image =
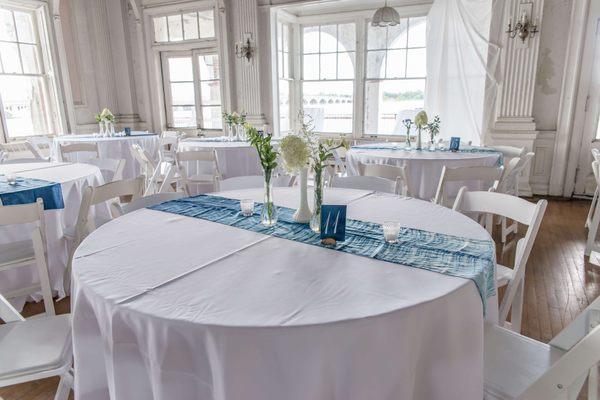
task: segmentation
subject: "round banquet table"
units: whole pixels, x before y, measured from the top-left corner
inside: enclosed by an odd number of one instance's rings
[[[92,135],[68,135],[58,136],[54,138],[52,150],[52,160],[62,161],[60,154],[60,144],[87,143],[92,143],[98,145],[99,158],[120,159],[125,159],[125,164],[123,175],[123,179],[131,179],[137,177],[140,173],[140,164],[134,159],[130,149],[132,144],[137,144],[147,151],[153,159],[158,159],[159,145],[159,136],[153,133],[139,132],[132,132],[132,136],[104,137],[96,137]],[[93,155],[86,153],[75,153],[69,155],[70,159],[63,161],[80,162],[84,162]],[[108,180],[109,176],[104,179]]]
[[[46,210],[44,214],[44,218],[47,247],[47,260],[52,287],[62,297],[66,294],[63,285],[63,276],[68,260],[68,254],[67,243],[63,236],[64,228],[75,226],[84,190],[87,186],[96,186],[104,183],[100,170],[95,166],[87,164],[69,163],[42,163],[0,164],[0,174],[10,173],[19,177],[40,179],[53,182],[60,183],[64,202],[64,209]],[[6,292],[29,286],[39,281],[37,270],[33,266],[0,272],[0,292]],[[31,227],[26,225],[0,226],[0,244],[8,243],[31,238]],[[92,208],[92,213],[100,219],[107,219],[110,211],[106,205],[100,205]],[[17,307],[21,308],[26,298],[15,301]]]
[[[74,280],[73,331],[75,364],[79,366],[75,379],[76,399],[154,399],[285,400],[478,399],[483,398],[483,314],[481,297],[472,281],[265,235],[207,221],[144,208],[114,220],[94,231],[78,248],[73,265]],[[326,189],[325,203],[348,205],[348,217],[376,222],[398,220],[405,226],[476,239],[491,240],[486,231],[474,221],[452,210],[419,200],[351,189]],[[275,188],[275,203],[292,208],[298,203],[298,191],[293,188]],[[262,200],[261,188],[218,193],[228,198]],[[489,298],[488,317],[497,306],[496,298]]]
[[[409,183],[413,192],[412,195],[425,200],[431,200],[435,195],[441,173],[444,166],[453,167],[476,166],[494,166],[498,165],[501,154],[494,152],[461,152],[417,150],[407,151],[403,150],[403,144],[383,143],[368,145],[362,145],[357,148],[351,148],[346,154],[347,172],[349,176],[360,175],[358,167],[359,163],[371,163],[401,166],[407,165]],[[469,181],[467,182],[452,182],[447,184],[445,192],[449,198],[455,197],[460,187],[466,186],[471,190],[487,190],[480,181]],[[374,147],[369,150],[365,147]]]
[[[209,149],[215,149],[217,154],[218,163],[220,171],[224,178],[229,178],[241,176],[258,175],[262,175],[262,171],[257,152],[249,143],[240,141],[232,142],[223,140],[197,139],[186,139],[180,142],[179,147],[179,151],[187,151]],[[189,163],[186,167],[188,175],[202,174],[207,171],[202,171],[202,166],[193,163]]]

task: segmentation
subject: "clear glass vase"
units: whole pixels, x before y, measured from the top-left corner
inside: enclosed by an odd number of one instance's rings
[[[240,141],[244,141],[246,140],[245,127],[242,125],[239,124],[235,126],[236,130],[236,140]]]
[[[234,131],[233,125],[229,124],[227,126],[227,137],[228,141],[233,141],[233,137]]]
[[[422,144],[421,129],[422,128],[418,127],[418,131],[417,140],[416,150],[422,150]]]
[[[315,171],[314,182],[314,205],[312,217],[310,221],[310,228],[316,233],[320,233],[321,217],[323,198],[323,171],[322,170],[318,171]]]
[[[411,145],[410,130],[409,130],[406,135],[405,142],[405,150],[410,151],[411,149]]]
[[[263,207],[261,213],[261,223],[267,227],[271,227],[275,225],[278,219],[277,208],[274,203],[273,196],[272,171],[264,171],[264,198]]]

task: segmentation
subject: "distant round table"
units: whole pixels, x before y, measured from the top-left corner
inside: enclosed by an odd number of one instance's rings
[[[66,227],[74,227],[76,222],[84,190],[88,186],[96,186],[105,183],[100,170],[95,166],[87,164],[59,163],[42,163],[0,164],[0,174],[13,174],[19,177],[40,179],[56,183],[60,183],[64,202],[64,209],[46,210],[44,216],[46,228],[47,258],[50,277],[52,287],[61,297],[65,295],[63,284],[63,276],[68,260],[68,253],[67,244],[63,236],[63,232]],[[33,267],[0,272],[0,293],[29,286],[39,281],[37,272]],[[8,243],[31,238],[31,227],[19,225],[0,227],[0,244]],[[99,218],[109,218],[109,211],[107,206],[93,207],[92,212],[97,214]],[[22,305],[25,299],[21,299],[18,306]]]
[[[484,321],[481,297],[472,281],[283,239],[212,222],[144,208],[114,220],[94,231],[79,247],[74,260],[73,331],[75,364],[81,366],[75,377],[75,392],[77,400],[118,399],[286,400],[481,399],[483,395],[483,335]],[[464,215],[428,202],[381,193],[331,188],[325,190],[325,203],[348,205],[348,217],[377,223],[395,219],[404,226],[475,239],[491,240],[485,229]],[[292,208],[298,205],[299,191],[295,188],[274,188],[275,203]],[[263,200],[261,188],[218,193],[229,198]],[[498,304],[488,301],[488,311]]]
[[[225,179],[239,176],[262,175],[262,171],[257,152],[249,143],[240,141],[231,142],[224,139],[216,138],[218,139],[186,139],[180,142],[179,147],[179,151],[186,151],[208,149],[212,149],[216,150],[219,168],[221,173]],[[201,166],[193,163],[188,163],[188,175],[202,174]]]
[[[125,159],[125,165],[123,175],[123,179],[131,179],[137,177],[140,172],[140,168],[139,164],[133,157],[131,153],[131,144],[138,144],[143,149],[147,151],[153,159],[158,159],[159,145],[159,135],[152,133],[140,132],[134,131],[131,136],[105,137],[96,137],[92,135],[68,135],[58,136],[54,138],[52,153],[52,159],[58,161],[84,162],[91,155],[82,153],[77,155],[70,156],[70,160],[62,160],[60,154],[60,144],[87,143],[98,144],[99,158],[118,159]]]
[[[347,151],[346,156],[347,172],[349,176],[360,175],[358,165],[360,163],[371,163],[401,166],[407,166],[409,183],[413,191],[412,195],[425,200],[431,200],[435,195],[441,173],[444,166],[453,167],[478,166],[497,166],[502,153],[486,151],[474,151],[470,152],[464,151],[460,152],[417,150],[405,151],[403,143],[378,143],[354,147]],[[481,190],[484,186],[479,182],[452,182],[446,186],[445,191],[449,197],[455,197],[461,186],[466,186],[471,190]]]

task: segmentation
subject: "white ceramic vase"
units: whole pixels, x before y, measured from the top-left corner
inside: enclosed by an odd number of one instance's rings
[[[302,223],[307,223],[311,221],[312,213],[309,207],[307,195],[308,181],[308,168],[303,168],[300,172],[300,203],[299,207],[293,215],[293,219],[297,222]]]

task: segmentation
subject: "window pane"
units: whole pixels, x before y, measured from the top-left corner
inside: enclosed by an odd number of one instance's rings
[[[325,25],[320,27],[320,53],[327,52],[337,52],[337,25]]]
[[[348,133],[352,132],[353,104],[353,81],[329,81],[327,82],[303,82],[303,104],[304,112],[312,118],[316,132]]]
[[[202,105],[221,105],[220,88],[220,81],[208,81],[201,83],[201,95],[202,99],[201,101]]]
[[[12,14],[10,10],[0,9],[0,40],[11,41],[16,41],[16,34]]]
[[[191,13],[183,14],[183,19],[184,39],[186,40],[199,39],[198,26],[198,22],[197,13]]]
[[[283,24],[281,34],[282,32],[282,41],[280,49],[286,53],[289,49],[289,33],[290,29],[289,25],[284,25]]]
[[[281,22],[277,22],[277,49],[278,51],[282,51],[283,47],[283,25]]]
[[[304,70],[303,77],[306,80],[315,80],[319,79],[319,54],[311,55],[304,55],[303,60],[303,66]]]
[[[283,77],[289,78],[291,76],[289,66],[289,53],[283,53]]]
[[[192,66],[191,57],[180,57],[176,58],[168,58],[169,68],[169,79],[171,82],[184,81],[190,82],[193,81],[193,71]]]
[[[169,41],[179,41],[183,40],[182,19],[180,15],[167,16],[168,23],[169,37]]]
[[[9,137],[19,137],[31,135],[48,134],[53,133],[48,125],[45,110],[45,101],[47,97],[42,80],[43,78],[36,77],[16,76],[0,76],[0,96],[3,105]]]
[[[16,28],[18,36],[18,41],[22,43],[36,43],[34,31],[32,15],[29,13],[14,11],[14,16],[16,24]]]
[[[215,107],[202,107],[203,123],[203,129],[222,129],[222,120],[221,109],[220,105]]]
[[[37,74],[41,72],[40,67],[37,56],[36,45],[22,44],[18,46],[20,46],[22,62],[24,71],[24,73],[28,73]]]
[[[213,10],[208,10],[204,11],[198,12],[199,16],[200,38],[210,38],[215,37],[214,14]]]
[[[426,49],[422,48],[423,49],[409,49],[408,54],[407,77],[426,77]]]
[[[349,24],[340,24],[338,27],[338,31],[339,51],[354,51],[356,47],[356,34],[355,23]]]
[[[355,52],[349,53],[338,53],[338,79],[354,79],[354,70]]]
[[[415,114],[424,107],[424,102],[425,80],[416,80],[393,80],[375,81],[367,82],[365,88],[365,134],[405,134],[405,129],[401,121],[406,118],[413,118]]]
[[[168,42],[167,23],[167,21],[166,17],[159,17],[153,19],[154,30],[155,38],[155,42]]]
[[[404,78],[406,71],[406,50],[389,50],[387,53],[387,57],[386,78]]]
[[[368,22],[368,26],[367,35],[368,36],[367,45],[369,50],[374,50],[385,49],[386,45],[386,36],[387,28],[379,27],[374,27]]]
[[[290,103],[289,99],[290,89],[290,81],[284,80],[279,80],[279,106],[280,128],[280,132],[286,132],[290,130]]]
[[[172,105],[195,105],[194,82],[181,82],[179,83],[171,83],[171,87]]]
[[[409,24],[408,47],[426,47],[426,17],[420,17],[418,18],[409,18]]]
[[[18,47],[17,43],[0,43],[0,57],[2,61],[3,67],[5,73],[22,73],[19,56]]]
[[[310,27],[303,27],[303,50],[304,54],[313,53],[319,53],[319,26],[312,26]]]
[[[196,111],[195,106],[172,106],[173,122],[173,127],[197,127],[196,116]]]
[[[407,19],[401,19],[400,24],[393,26],[388,27],[387,40],[387,44],[388,48],[406,48],[407,44],[407,30],[408,24]]]
[[[385,51],[369,51],[367,54],[367,79],[380,78],[385,78]]]
[[[283,65],[283,55],[282,51],[277,53],[278,57],[278,77],[280,78],[284,76]]]
[[[336,54],[335,53],[331,54],[321,54],[320,59],[320,79],[336,79]]]
[[[210,80],[219,79],[220,74],[219,67],[219,59],[217,55],[203,55],[199,56],[200,76],[200,80]]]

